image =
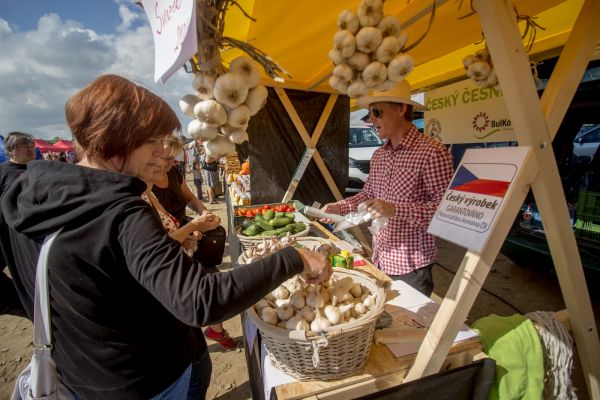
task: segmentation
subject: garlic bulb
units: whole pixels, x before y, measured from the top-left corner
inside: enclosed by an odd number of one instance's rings
[[[341,319],[341,313],[339,309],[333,305],[327,305],[324,309],[324,313],[327,319],[333,325],[335,325],[339,323]]]
[[[284,305],[289,303],[289,298],[284,299],[280,299],[276,298],[274,302],[277,307],[280,307]]]
[[[201,101],[202,100],[198,97],[194,95],[189,94],[184,96],[179,100],[179,105],[181,110],[184,114],[193,118],[195,117],[194,111],[194,107],[197,103]]]
[[[359,21],[358,17],[352,10],[346,9],[341,12],[338,17],[337,24],[338,30],[347,30],[354,34],[358,31],[359,27]]]
[[[314,308],[308,307],[310,306],[306,306],[299,311],[301,312],[299,312],[303,319],[309,322],[311,322],[313,321],[315,317],[315,313],[313,309]]]
[[[241,75],[244,79],[246,83],[248,88],[252,88],[258,85],[260,81],[260,74],[256,66],[254,61],[250,58],[246,56],[239,56],[231,61],[230,66],[230,72],[232,72]]]
[[[257,312],[258,313],[260,314],[261,313],[263,308],[268,307],[270,306],[269,302],[263,298],[264,299],[260,299],[257,303],[255,303],[254,307]]]
[[[231,134],[237,130],[239,130],[239,128],[235,128],[227,124],[226,124],[219,127],[219,131],[224,135],[226,136],[230,136]]]
[[[399,21],[396,17],[391,15],[388,15],[383,17],[377,26],[381,30],[383,38],[392,36],[396,37],[400,37],[401,33],[401,26]]]
[[[207,139],[214,139],[217,135],[217,128],[204,122],[194,119],[188,125],[188,134],[192,137],[198,139],[198,138]]]
[[[365,304],[363,303],[357,303],[354,305],[354,309],[358,315],[361,315],[367,312],[367,308]]]
[[[342,55],[341,51],[340,51],[336,49],[333,49],[329,51],[328,56],[331,61],[336,65],[342,64],[344,62],[344,58]]]
[[[337,91],[342,94],[346,94],[349,86],[349,82],[346,81],[341,78],[332,75],[329,79],[329,85],[334,89]]]
[[[266,87],[262,85],[257,85],[249,91],[246,99],[245,103],[248,108],[250,112],[250,116],[254,115],[263,108],[266,103],[268,95],[268,91]]]
[[[364,27],[356,34],[356,48],[360,51],[366,53],[371,53],[381,44],[382,40],[382,33],[378,28],[374,27]]]
[[[228,117],[227,112],[224,106],[218,102],[214,100],[204,100],[196,104],[194,108],[194,114],[200,121],[204,122],[209,125],[217,127],[225,123]]]
[[[299,315],[297,314],[292,317],[286,322],[285,327],[287,329],[301,331],[306,331],[310,329],[310,327],[307,322]]]
[[[237,128],[241,128],[247,125],[249,121],[250,117],[250,110],[246,105],[242,104],[239,106],[229,111],[227,119],[227,124],[232,127]]]
[[[398,37],[400,46],[400,51],[403,49],[408,39],[408,33],[407,33],[403,31]]]
[[[192,87],[196,90],[198,97],[204,100],[213,99],[213,90],[216,78],[216,77],[212,75],[208,75],[204,73],[199,73],[194,79],[192,83]]]
[[[368,88],[373,88],[381,84],[386,80],[387,76],[387,69],[385,65],[378,61],[376,61],[371,63],[366,67],[362,73],[362,79]]]
[[[292,317],[294,313],[294,311],[291,305],[289,304],[285,304],[281,306],[278,306],[275,310],[279,319],[283,321],[286,321]]]
[[[402,80],[411,72],[414,67],[414,61],[412,57],[406,54],[400,53],[393,58],[388,65],[388,79],[392,81],[397,82]]]
[[[276,313],[275,309],[272,308],[267,306],[262,309],[261,314],[261,318],[266,322],[273,325],[276,325],[278,321],[277,313]]]
[[[360,79],[359,79],[357,80],[356,80],[350,84],[347,90],[347,95],[350,97],[354,98],[358,98],[364,96],[368,94],[368,89],[365,83]]]
[[[462,62],[465,69],[465,70],[469,68],[468,67],[476,61],[474,55],[470,54],[463,58]]]
[[[280,321],[277,323],[277,327],[284,329],[286,329],[286,322],[288,321]]]
[[[487,62],[483,61],[477,61],[468,66],[467,72],[467,76],[468,76],[476,81],[483,80],[487,79],[491,71],[491,67]]]
[[[230,141],[235,144],[240,144],[248,140],[249,138],[248,134],[246,130],[239,129],[232,132],[228,135]]]
[[[379,23],[382,18],[383,14],[383,0],[362,0],[359,6],[357,14],[360,24],[365,27],[370,27],[375,26]]]
[[[218,158],[222,157],[231,153],[235,150],[235,145],[227,138],[221,135],[217,135],[216,137],[205,142],[205,148],[207,152],[213,155]]]
[[[305,295],[303,291],[299,290],[294,292],[290,295],[290,303],[294,308],[299,310],[306,306],[305,299]]]
[[[245,101],[248,93],[248,87],[245,81],[245,78],[238,74],[229,72],[222,75],[217,78],[213,89],[213,94],[216,100],[225,106],[230,109],[236,108]]]
[[[376,300],[374,296],[375,295],[368,295],[363,301],[363,303],[366,307],[370,309],[371,308],[376,304]]]
[[[277,299],[285,299],[289,298],[289,292],[284,286],[280,285],[279,287],[272,291],[272,295]]]
[[[354,298],[360,298],[362,294],[362,288],[360,284],[361,283],[354,282],[356,283],[353,283],[351,289],[350,287],[350,292]]]
[[[358,51],[356,51],[352,56],[347,59],[347,63],[353,70],[358,71],[363,71],[366,66],[371,62],[370,57],[368,54]]]
[[[478,50],[474,53],[473,57],[475,62],[480,61],[489,61],[490,57],[489,52],[486,47],[482,49]]]
[[[388,36],[383,39],[380,45],[376,49],[374,54],[376,59],[380,62],[386,64],[400,51],[401,47],[399,39],[395,36]]]
[[[337,31],[334,36],[333,41],[333,48],[339,52],[345,58],[350,57],[354,53],[356,46],[356,39],[352,33],[348,30]]]
[[[295,275],[295,276],[282,283],[282,285],[292,293],[298,291],[300,291],[304,289],[304,285],[302,280],[300,279],[299,275]]]
[[[318,333],[330,327],[331,326],[331,322],[327,319],[323,317],[319,309],[317,307],[316,311],[316,315],[313,321],[311,322],[310,329],[313,332]]]
[[[353,76],[353,72],[351,67],[346,64],[340,64],[333,69],[333,75],[347,82],[351,80]]]

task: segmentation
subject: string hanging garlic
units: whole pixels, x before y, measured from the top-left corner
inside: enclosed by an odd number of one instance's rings
[[[353,70],[358,71],[363,71],[370,62],[370,57],[368,54],[358,51],[351,56],[347,59],[347,63]]]
[[[213,98],[213,90],[216,79],[215,76],[203,73],[199,73],[192,82],[192,87],[196,90],[198,97],[204,100],[208,100]]]
[[[388,65],[388,79],[392,81],[397,82],[403,80],[413,69],[414,65],[414,61],[412,57],[406,54],[400,53],[393,58]]]
[[[368,88],[362,79],[357,79],[351,83],[348,87],[347,92],[348,97],[356,98],[364,96],[368,94]]]
[[[249,138],[248,134],[246,130],[238,129],[233,131],[228,135],[230,141],[235,144],[240,144],[248,140]]]
[[[383,17],[377,26],[377,28],[381,30],[383,38],[389,37],[391,36],[399,38],[402,32],[400,22],[395,16],[389,15]]]
[[[335,49],[330,50],[328,54],[329,59],[335,64],[333,65],[338,65],[344,63],[344,58],[340,50],[333,48]]]
[[[329,83],[330,87],[331,87],[337,91],[342,94],[346,94],[350,83],[336,76],[332,75],[329,79]]]
[[[337,66],[336,66],[333,71],[333,75],[347,82],[351,80],[353,76],[353,71],[351,67],[346,64],[341,64]]]
[[[380,45],[376,49],[374,54],[376,59],[380,62],[386,64],[391,61],[393,57],[397,55],[400,50],[401,46],[399,39],[395,36],[388,36],[383,39]]]
[[[374,61],[367,66],[362,73],[362,79],[365,84],[368,88],[373,88],[381,84],[386,80],[387,76],[387,70],[386,65],[378,61]]]
[[[250,116],[250,110],[246,105],[242,104],[235,108],[230,110],[228,114],[227,121],[226,121],[229,126],[236,128],[246,128],[249,122]]]
[[[346,30],[336,32],[334,36],[333,41],[333,48],[339,52],[343,58],[349,57],[354,53],[356,46],[356,39],[350,31]]]
[[[216,137],[205,142],[205,149],[208,154],[214,156],[218,158],[222,157],[235,151],[235,145],[227,138],[221,135],[217,135]]]

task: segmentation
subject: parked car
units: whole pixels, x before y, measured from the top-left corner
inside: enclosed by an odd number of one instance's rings
[[[578,157],[588,157],[593,158],[600,144],[600,125],[599,125],[576,137],[576,138],[573,142],[573,154]]]
[[[349,129],[349,162],[348,185],[345,192],[352,194],[359,192],[362,188],[368,177],[370,168],[370,160],[375,150],[383,144],[383,142],[372,127],[366,126],[351,126]]]

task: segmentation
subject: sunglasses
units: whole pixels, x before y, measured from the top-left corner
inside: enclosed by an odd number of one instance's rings
[[[369,110],[369,117],[372,116],[379,119],[381,118],[383,114],[383,110],[379,108],[375,108],[375,107]]]

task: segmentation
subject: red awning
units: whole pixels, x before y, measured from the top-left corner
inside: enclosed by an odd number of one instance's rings
[[[41,152],[56,151],[62,151],[62,149],[51,144],[41,139],[35,139],[35,147],[40,149]]]
[[[73,145],[71,141],[67,140],[63,140],[61,139],[53,144],[54,147],[58,148],[63,151],[72,151],[73,149]]]

